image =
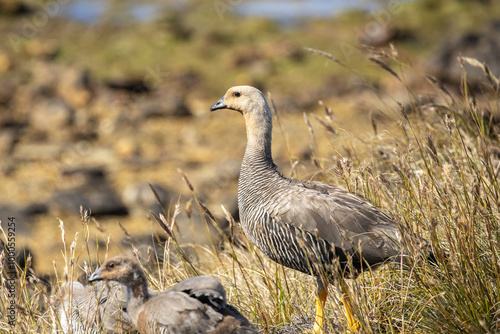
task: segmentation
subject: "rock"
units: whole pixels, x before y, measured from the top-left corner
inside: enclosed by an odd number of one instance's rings
[[[12,153],[14,148],[14,145],[17,139],[17,133],[18,132],[13,129],[3,129],[0,133],[0,156],[6,157]]]
[[[24,2],[26,1],[18,0],[2,0],[0,3],[0,15],[20,15],[29,13],[33,10]]]
[[[55,88],[57,85],[59,78],[60,70],[60,66],[54,63],[46,61],[34,60],[36,61],[31,62],[29,69],[30,69],[30,80],[26,86],[26,91],[25,93],[30,100],[31,103],[36,97],[53,97],[55,93]]]
[[[57,192],[51,199],[51,202],[55,203],[55,208],[58,210],[73,214],[78,213],[80,206],[90,209],[93,216],[106,216],[104,215],[120,216],[127,215],[128,211],[114,191],[108,184],[99,184],[97,185],[80,187]]]
[[[58,54],[59,50],[59,45],[57,41],[53,40],[48,40],[30,39],[26,44],[26,50],[29,55],[35,58],[43,59],[48,60],[52,59]]]
[[[116,140],[113,145],[114,151],[119,158],[127,160],[140,155],[140,146],[137,140],[133,138],[127,137],[121,137]]]
[[[12,99],[15,94],[16,94],[17,86],[14,80],[5,79],[5,80],[0,81],[0,104],[3,105],[8,105]],[[0,61],[1,63],[1,58]],[[0,71],[1,73],[1,68]]]
[[[71,179],[72,184],[78,186],[90,183],[97,182],[105,181],[105,173],[103,169],[99,167],[76,167],[78,168],[67,169],[62,171],[61,174],[66,180]]]
[[[161,117],[182,117],[191,116],[192,114],[189,108],[186,103],[185,98],[181,95],[176,93],[170,92],[160,99],[154,100],[150,100],[142,101],[138,106],[140,112],[144,118]]]
[[[4,73],[8,72],[11,68],[12,66],[12,62],[9,56],[5,53],[0,52],[0,73]]]
[[[196,89],[200,84],[203,81],[199,72],[191,69],[172,69],[168,74],[168,82],[165,82],[171,90],[184,91]]]
[[[63,142],[56,142],[52,143],[48,142],[34,142],[32,143],[24,143],[16,145],[13,149],[12,157],[20,161],[33,161],[37,160],[42,161],[57,161],[65,151],[67,148],[67,144]]]
[[[62,177],[66,179],[66,183],[73,183],[74,187],[56,192],[51,198],[50,202],[53,210],[62,211],[73,214],[80,212],[80,206],[91,210],[92,216],[117,215],[119,216],[128,214],[128,210],[109,183],[108,183],[103,170],[98,168],[76,168],[78,169],[67,170],[62,173]]]
[[[167,210],[171,201],[175,199],[175,197],[170,191],[158,184],[151,184],[159,198],[160,202],[159,204],[155,195],[151,189],[150,184],[146,183],[136,183],[138,184],[133,184],[126,187],[122,194],[122,200],[127,206],[130,211],[144,216],[148,211],[152,211],[156,214],[162,212],[161,207]]]
[[[93,97],[93,93],[91,88],[89,70],[72,67],[66,68],[65,66],[60,75],[57,87],[57,94],[63,98],[73,109],[76,109],[87,106]]]
[[[479,33],[466,33],[451,41],[445,44],[437,51],[437,55],[428,65],[430,72],[442,81],[457,86],[459,85],[462,73],[462,69],[457,58],[459,56],[474,58],[482,63],[486,63],[493,75],[500,76],[500,59],[498,56],[500,53],[500,20],[492,22],[486,31]],[[466,64],[467,78],[469,84],[476,85],[482,82],[486,82],[484,71],[479,68]]]
[[[53,62],[34,60],[30,66],[31,74],[30,80],[24,89],[26,97],[31,101],[27,107],[32,108],[32,105],[38,104],[38,98],[63,101],[67,105],[74,110],[80,109],[87,106],[94,96],[90,78],[89,71],[76,66],[71,66],[61,65]]]
[[[34,107],[32,112],[30,115],[30,125],[37,130],[45,132],[58,132],[65,129],[67,127],[72,125],[74,116],[73,109],[64,101],[60,99],[53,99],[49,100],[45,100]]]
[[[109,88],[115,90],[120,90],[127,91],[134,94],[146,93],[150,92],[150,87],[144,83],[144,78],[132,77],[126,77],[122,78],[115,78],[109,79],[105,81],[105,85]]]
[[[31,234],[31,226],[33,225],[34,221],[36,215],[43,214],[47,212],[47,205],[40,203],[33,203],[26,205],[21,205],[6,203],[0,203],[0,220],[5,231],[8,232],[7,227],[9,222],[9,218],[13,216],[15,224],[16,235],[20,235],[22,234],[26,235]]]

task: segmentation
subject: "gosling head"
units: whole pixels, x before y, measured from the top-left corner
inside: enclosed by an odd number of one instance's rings
[[[269,108],[264,96],[261,91],[251,86],[236,86],[229,89],[224,96],[215,103],[210,109],[212,111],[220,109],[228,109],[235,110],[246,116],[250,113],[261,111],[269,112]]]
[[[140,266],[136,261],[129,257],[124,255],[118,255],[109,259],[103,263],[101,267],[96,270],[89,278],[88,281],[91,282],[101,280],[112,281],[116,281],[122,283],[126,285],[130,284],[140,278],[144,276],[144,273]]]

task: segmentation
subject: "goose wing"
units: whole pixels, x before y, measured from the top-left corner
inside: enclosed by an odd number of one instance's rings
[[[145,305],[138,317],[137,325],[140,331],[151,333],[161,332],[170,333],[205,333],[214,330],[223,317],[222,315],[208,306],[182,292],[176,291],[167,291],[151,298]]]
[[[367,201],[338,187],[319,182],[290,179],[286,189],[280,193],[279,205],[268,205],[268,211],[272,217],[278,221],[289,224],[314,235],[331,243],[349,253],[361,252],[364,259],[369,263],[376,263],[399,253],[400,249],[399,243],[400,237],[399,229],[390,217]]]
[[[209,304],[218,309],[223,309],[226,305],[226,296],[224,288],[218,279],[210,276],[201,275],[189,278],[177,284],[171,288],[171,291],[178,291],[183,292],[205,304]]]

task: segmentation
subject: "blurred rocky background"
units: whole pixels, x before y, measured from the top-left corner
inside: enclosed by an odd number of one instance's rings
[[[4,228],[9,217],[15,217],[19,249],[29,246],[40,272],[53,273],[53,261],[58,261],[62,244],[60,224],[63,220],[66,240],[85,237],[80,216],[80,206],[91,210],[91,225],[101,236],[89,244],[104,251],[109,237],[111,252],[120,252],[132,244],[144,250],[165,240],[166,235],[151,216],[163,210],[170,220],[179,202],[175,228],[181,241],[215,246],[229,229],[221,204],[237,220],[236,184],[246,140],[243,121],[239,114],[228,111],[209,113],[209,108],[233,85],[255,85],[266,94],[270,91],[278,112],[273,150],[283,174],[310,177],[317,168],[313,162],[309,132],[302,113],[325,115],[320,100],[333,109],[336,122],[342,129],[363,136],[395,125],[376,106],[385,102],[368,87],[383,87],[403,104],[408,103],[405,85],[426,92],[426,72],[437,78],[452,92],[459,89],[462,70],[456,57],[463,56],[486,62],[494,75],[500,75],[500,2],[464,0],[366,1],[293,0],[276,2],[233,0],[124,1],[112,0],[1,0],[0,6],[0,219]],[[414,68],[399,86],[371,57],[385,61],[375,48],[395,53]],[[317,148],[332,158],[336,153],[349,155],[349,147],[332,148],[328,134],[317,137]],[[337,58],[344,66],[309,51],[305,47],[325,51]],[[468,78],[472,86],[484,72],[467,65],[471,71]],[[201,200],[216,218],[216,225],[197,204]],[[193,195],[178,169],[183,171],[194,189]],[[311,119],[312,125],[320,134],[319,123]],[[480,93],[493,94],[479,87],[472,87]]]

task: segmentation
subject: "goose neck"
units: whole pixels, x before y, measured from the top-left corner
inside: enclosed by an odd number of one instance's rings
[[[145,302],[149,297],[149,294],[146,281],[145,278],[141,277],[141,278],[134,281],[127,289],[129,302],[133,302],[137,304],[141,304]]]

